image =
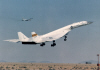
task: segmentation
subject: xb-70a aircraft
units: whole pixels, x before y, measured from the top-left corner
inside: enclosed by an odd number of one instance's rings
[[[22,21],[32,21],[30,20],[34,18],[26,19],[23,18]]]
[[[61,28],[46,34],[42,35],[38,35],[34,32],[32,32],[32,37],[29,38],[25,36],[22,32],[18,32],[18,35],[19,39],[3,40],[5,41],[14,42],[22,42],[22,44],[40,44],[40,46],[44,46],[46,42],[51,41],[53,41],[52,45],[51,43],[51,47],[57,46],[56,45],[55,40],[60,39],[58,38],[64,37],[64,41],[68,40],[67,39],[67,36],[69,32],[70,31],[75,28],[86,25],[93,23],[93,22],[88,21],[90,22],[86,21],[82,21],[80,22],[74,23]]]

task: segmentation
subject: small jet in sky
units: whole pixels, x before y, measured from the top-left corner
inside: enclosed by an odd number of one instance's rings
[[[32,21],[30,20],[34,18],[26,19],[23,18],[22,21]]]
[[[18,32],[18,35],[19,39],[3,40],[5,41],[14,42],[22,42],[22,44],[40,44],[40,46],[44,46],[46,42],[52,41],[54,43],[51,44],[51,48],[52,47],[56,46],[55,40],[60,39],[58,38],[64,37],[64,41],[68,40],[67,39],[67,36],[70,31],[75,28],[86,25],[93,23],[94,22],[88,21],[80,21],[82,22],[77,22],[66,26],[51,32],[43,35],[39,35],[34,32],[30,33],[32,34],[32,37],[29,38],[22,33],[23,32]]]

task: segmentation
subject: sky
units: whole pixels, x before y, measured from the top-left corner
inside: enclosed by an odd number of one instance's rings
[[[38,62],[43,62],[62,63],[80,63],[84,61],[91,61],[89,60],[97,61],[97,54],[99,54],[100,52],[100,0],[0,0],[0,61],[15,62],[31,62],[29,61]],[[78,21],[93,21],[94,23],[89,25],[77,28],[72,30],[68,35],[67,41],[64,41],[64,38],[61,38],[55,41],[57,45],[55,47],[51,47],[52,42],[47,42],[45,46],[41,48],[39,44],[35,45],[24,45],[20,43],[16,43],[6,42],[2,40],[14,39],[18,39],[18,37],[17,32],[21,31],[23,33],[28,37],[31,37],[31,32],[35,32],[39,35],[42,35],[48,33],[52,31],[76,22],[80,22]],[[25,19],[34,18],[30,21],[22,21],[21,22],[22,18],[27,18]]]

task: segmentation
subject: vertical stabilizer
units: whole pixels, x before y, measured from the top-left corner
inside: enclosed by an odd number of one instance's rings
[[[25,36],[22,32],[18,32],[18,36],[20,41],[24,41],[29,38]]]

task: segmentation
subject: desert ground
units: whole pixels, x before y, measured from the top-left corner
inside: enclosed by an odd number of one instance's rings
[[[97,68],[97,64],[77,64],[63,63],[10,63],[6,62],[8,63],[4,62],[6,63],[0,63],[0,70],[97,70],[98,66]]]

